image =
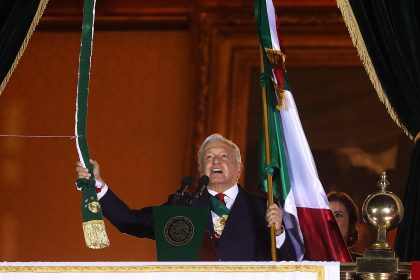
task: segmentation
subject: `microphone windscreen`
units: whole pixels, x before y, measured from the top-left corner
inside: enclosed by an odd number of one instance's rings
[[[191,176],[186,176],[188,177],[184,177],[181,182],[181,186],[187,186],[191,185],[191,184],[193,180]]]
[[[210,180],[208,176],[206,175],[204,175],[200,177],[198,182],[198,186],[207,186],[209,184]]]

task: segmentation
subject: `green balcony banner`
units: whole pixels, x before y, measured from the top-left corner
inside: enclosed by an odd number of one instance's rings
[[[155,229],[155,233],[157,253],[157,257],[158,261],[198,261],[202,247],[204,232],[210,209],[207,207],[189,207],[167,206],[153,207]]]

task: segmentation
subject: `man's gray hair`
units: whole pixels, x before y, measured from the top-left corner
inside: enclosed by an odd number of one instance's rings
[[[236,144],[230,140],[221,135],[216,133],[209,136],[205,139],[200,148],[198,152],[198,166],[200,173],[201,171],[202,159],[203,159],[205,148],[208,144],[215,142],[223,142],[227,144],[233,148],[234,153],[236,161],[239,165],[241,162],[241,157],[240,150]]]

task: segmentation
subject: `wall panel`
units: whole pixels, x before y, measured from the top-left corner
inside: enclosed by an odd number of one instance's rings
[[[189,86],[190,74],[189,34],[184,31],[100,31],[95,33],[89,103],[88,126],[88,141],[92,156],[100,162],[104,180],[131,206],[135,208],[162,203],[168,194],[177,188],[179,182],[189,168],[189,162],[185,157],[190,154],[191,139],[192,105],[191,91]],[[128,237],[119,233],[107,223],[107,227],[112,246],[108,249],[95,251],[85,248],[81,227],[80,194],[74,187],[76,152],[74,140],[66,138],[10,138],[0,137],[1,166],[0,187],[2,195],[0,226],[0,259],[10,261],[134,260],[154,260],[154,242]],[[0,134],[49,135],[74,135],[74,117],[80,32],[35,32],[24,56],[1,97],[0,111],[1,119]]]

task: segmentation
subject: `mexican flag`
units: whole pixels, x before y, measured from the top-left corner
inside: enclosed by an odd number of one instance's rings
[[[285,57],[279,37],[274,6],[272,0],[255,0],[255,14],[261,49],[261,74],[260,81],[263,93],[266,93],[267,118],[270,164],[266,162],[266,150],[264,138],[261,142],[260,170],[261,186],[267,192],[267,175],[271,174],[273,178],[273,188],[274,198],[280,202],[284,210],[284,217],[283,221],[288,237],[292,240],[298,260],[350,262],[351,258],[329,206],[328,200],[322,185],[319,179],[313,157],[304,133],[287,79],[285,67]]]

